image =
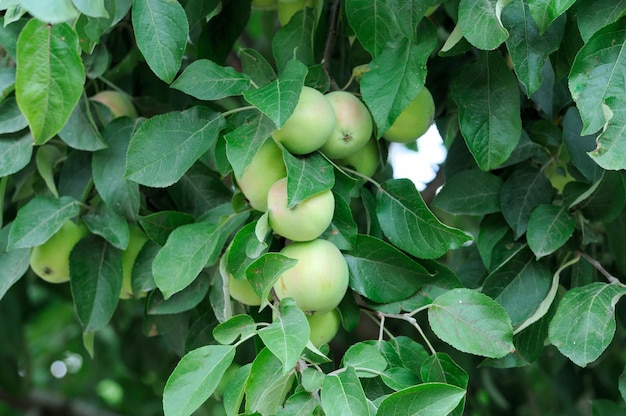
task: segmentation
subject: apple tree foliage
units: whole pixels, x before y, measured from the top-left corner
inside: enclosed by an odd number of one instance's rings
[[[626,289],[626,83],[626,2],[618,0],[316,0],[279,26],[275,6],[264,9],[245,0],[0,0],[0,413],[12,415],[34,406],[70,409],[76,414],[191,415],[354,415],[625,414],[626,327],[621,299]],[[323,92],[344,89],[360,96],[371,113],[382,158],[373,179],[365,178],[315,152],[307,155],[283,154],[292,204],[330,188],[337,199],[333,222],[323,236],[342,251],[350,271],[350,288],[339,307],[342,329],[329,346],[313,347],[305,314],[288,298],[279,302],[270,294],[273,283],[295,263],[278,253],[284,243],[270,232],[266,215],[249,207],[231,177],[245,169],[261,146],[289,118],[305,85]],[[382,135],[425,85],[437,104],[435,122],[449,153],[437,177],[445,183],[438,194],[420,193],[409,179],[394,178]],[[50,284],[36,278],[29,268],[29,250],[47,241],[67,220],[82,220],[90,231],[71,251],[69,284]],[[148,237],[131,271],[134,299],[119,300],[123,271],[121,254],[129,243],[129,225],[139,225]],[[129,95],[140,116],[113,118],[108,108],[88,98],[105,88]],[[227,274],[249,279],[264,304],[249,308],[230,299]],[[55,380],[48,369],[61,361],[69,374]]]

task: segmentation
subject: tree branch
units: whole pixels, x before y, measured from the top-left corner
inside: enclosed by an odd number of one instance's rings
[[[329,76],[331,90],[338,90],[340,89],[330,74],[330,64],[331,56],[334,50],[334,47],[337,35],[338,16],[341,3],[341,0],[333,0],[330,6],[328,28],[323,54],[323,67],[325,71]]]

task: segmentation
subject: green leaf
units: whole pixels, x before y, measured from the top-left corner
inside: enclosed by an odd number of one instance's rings
[[[247,267],[263,254],[267,252],[270,241],[270,236],[262,241],[256,236],[256,232],[257,221],[245,225],[237,232],[232,241],[228,250],[227,263],[226,269],[238,280],[247,279],[246,272]]]
[[[95,209],[88,212],[82,218],[91,233],[101,236],[113,246],[121,250],[125,250],[129,244],[130,234],[128,224],[125,218],[118,214],[111,208],[105,205],[100,205]]]
[[[370,236],[359,234],[352,250],[344,255],[350,272],[350,287],[358,293],[377,303],[387,303],[401,300],[409,297],[430,280],[430,273],[418,263],[388,243]]]
[[[44,181],[49,191],[54,197],[58,197],[54,176],[57,164],[64,160],[66,156],[60,149],[52,145],[43,145],[38,148],[35,159],[38,173]]]
[[[533,315],[547,296],[550,290],[552,281],[552,273],[546,264],[536,261],[530,250],[526,249],[519,252],[505,263],[489,274],[483,284],[482,293],[496,300],[507,311],[513,326],[517,326]]]
[[[235,176],[241,178],[245,170],[254,158],[258,151],[270,136],[275,129],[274,123],[265,115],[260,112],[256,112],[250,116],[239,126],[225,135],[226,143],[226,154],[234,172]]]
[[[83,333],[95,332],[105,327],[113,315],[117,306],[122,286],[122,251],[111,246],[106,240],[94,235],[89,235],[79,241],[70,254],[70,285],[78,317],[83,327]]]
[[[283,407],[278,410],[276,416],[295,416],[316,415],[315,411],[320,404],[319,398],[308,392],[301,391],[294,394],[287,399]]]
[[[326,415],[348,415],[369,416],[371,412],[362,386],[355,370],[353,367],[346,367],[341,371],[327,375],[323,383],[321,391],[321,397],[322,407]]]
[[[455,348],[463,352],[494,358],[503,357],[514,350],[514,345],[512,344],[513,330],[510,318],[504,308],[493,299],[477,291],[468,289],[453,289],[436,298],[428,312],[428,319],[432,329],[438,337]]]
[[[251,81],[246,74],[241,73],[230,67],[223,67],[209,60],[203,59],[199,59],[192,62],[175,81],[171,84],[171,88],[175,88],[201,100],[216,100],[241,94],[252,87]]]
[[[542,34],[549,28],[552,23],[562,15],[574,4],[576,0],[529,0],[528,5],[529,11],[539,30],[539,33]]]
[[[132,8],[132,24],[137,45],[153,72],[162,80],[169,83],[173,80],[180,68],[189,33],[188,21],[184,9],[178,1],[172,0],[134,0]]]
[[[463,68],[451,85],[452,96],[458,107],[460,128],[469,149],[480,168],[485,171],[494,169],[507,160],[520,140],[521,128],[519,90],[517,80],[508,68],[499,52],[482,52],[478,61]],[[474,20],[473,25],[478,24]]]
[[[502,0],[487,0],[483,1],[467,0],[461,0],[458,7],[458,22],[464,36],[471,44],[480,49],[487,50],[492,50],[497,48],[500,44],[506,40],[509,34],[502,24],[500,15],[502,8],[500,4]]]
[[[283,364],[283,373],[286,373],[293,369],[300,357],[309,339],[310,333],[308,321],[302,310],[297,307],[294,300],[290,298],[286,298],[281,300],[279,307],[279,314],[270,325],[258,331],[258,335],[266,346]]]
[[[169,299],[165,300],[159,291],[152,292],[146,306],[146,312],[151,315],[163,315],[176,314],[192,310],[204,300],[209,290],[211,283],[211,276],[206,270],[201,272],[199,278],[195,279],[189,286],[173,295]],[[135,274],[133,269],[133,285],[135,282]],[[141,290],[135,292],[133,287],[133,292],[141,294]]]
[[[36,0],[20,0],[20,6],[23,8],[40,21],[52,24],[57,24],[74,20],[78,17],[79,12],[75,7],[72,0],[52,0],[43,2]]]
[[[395,246],[419,258],[432,259],[444,255],[448,250],[457,248],[467,241],[471,240],[471,237],[460,230],[448,226],[440,222],[427,207],[413,183],[407,179],[392,179],[385,182],[377,195],[377,201],[376,214],[384,233]]]
[[[133,0],[105,0],[103,3],[109,17],[91,17],[84,14],[79,17],[76,26],[77,30],[81,37],[81,46],[86,53],[92,53],[93,49],[100,40],[100,37],[110,28],[116,24],[127,15],[132,5]]]
[[[134,134],[128,147],[126,173],[128,179],[147,186],[156,187],[166,187],[179,180],[198,158],[204,154],[216,141],[219,133],[225,126],[225,121],[221,114],[201,106],[197,106],[182,112],[171,112],[153,117],[144,122]]]
[[[584,0],[576,2],[577,11],[576,16],[576,22],[582,38],[585,43],[591,38],[594,33],[606,26],[615,22],[623,16],[626,5],[626,1],[622,0]],[[569,0],[573,3],[575,1]]]
[[[500,193],[503,183],[501,178],[493,174],[475,169],[463,171],[447,179],[445,184],[433,201],[434,206],[452,214],[461,215],[483,215],[500,211]]]
[[[163,392],[163,408],[165,416],[189,416],[204,403],[215,390],[226,371],[233,361],[236,352],[235,347],[223,345],[207,345],[191,351],[184,355],[168,379]]]
[[[276,74],[272,66],[260,52],[255,49],[248,48],[244,48],[239,51],[239,57],[241,61],[243,72],[248,75],[259,88],[264,86],[276,79]]]
[[[385,358],[375,346],[360,342],[350,346],[342,358],[342,366],[354,368],[358,377],[361,378],[368,378],[377,377],[377,373],[381,373],[387,369],[388,364]]]
[[[356,242],[358,230],[358,227],[353,217],[352,211],[348,203],[342,198],[335,197],[335,208],[333,218],[330,227],[319,237],[329,241],[336,245],[341,250],[352,250]]]
[[[18,40],[17,48],[16,96],[20,109],[28,121],[36,144],[42,144],[46,142],[61,130],[81,96],[85,79],[85,71],[79,53],[79,40],[75,31],[66,23],[49,25],[32,18],[23,29]]]
[[[568,211],[566,206],[546,205],[537,206],[532,212],[528,222],[527,239],[529,246],[537,258],[545,256],[555,251],[565,244],[573,234],[576,224],[576,220]]]
[[[429,354],[422,345],[418,343],[414,340],[406,336],[401,335],[394,338],[381,344],[380,351],[385,357],[390,366],[407,368],[417,375],[420,374],[421,368],[425,361],[429,356]]]
[[[469,377],[466,371],[462,368],[446,353],[437,353],[427,357],[420,369],[421,378],[425,383],[436,382],[444,383],[465,389],[468,387]]]
[[[79,150],[94,151],[106,148],[106,145],[95,123],[90,110],[87,97],[84,94],[75,107],[66,123],[58,133],[62,140],[71,147]]]
[[[572,65],[568,84],[572,97],[580,111],[583,122],[583,129],[581,134],[585,135],[593,133],[601,129],[611,118],[612,112],[621,111],[626,105],[626,101],[623,97],[623,79],[626,75],[626,55],[624,51],[626,43],[626,30],[622,20],[597,31],[578,52]],[[606,148],[603,152],[611,150]],[[610,101],[610,97],[615,99]]]
[[[607,163],[614,164],[609,160],[613,159],[617,164],[614,166],[618,166],[622,159],[614,156],[621,154],[622,150],[607,153],[608,160],[603,161],[604,158],[598,153],[588,153],[596,148],[596,135],[581,136],[580,133],[582,129],[582,121],[579,111],[574,105],[568,109],[563,118],[563,140],[573,165],[579,170],[590,183],[594,183],[600,180],[604,170],[598,165],[609,166]],[[621,141],[616,141],[616,145],[621,145]]]
[[[404,389],[421,383],[420,377],[410,370],[402,367],[390,367],[382,373],[380,377],[382,382],[390,388],[396,391]]]
[[[610,119],[601,133],[596,139],[596,148],[588,154],[594,161],[604,169],[613,170],[621,170],[626,168],[626,164],[621,156],[626,149],[624,137],[624,131],[626,127],[626,103],[617,98],[611,97],[606,99],[605,103],[610,109]]]
[[[393,0],[385,1],[392,9],[399,26],[402,29],[404,36],[413,41],[419,41],[421,33],[416,29],[425,16],[425,14],[431,7],[440,5],[439,0],[425,0],[415,1]]]
[[[3,68],[0,68],[0,103],[4,101],[7,97],[13,91],[15,87],[15,83],[16,69],[11,67],[7,67]],[[0,33],[0,45],[3,40],[2,38],[4,34]],[[6,44],[4,47],[7,48]]]
[[[598,358],[607,347],[613,338],[616,327],[614,312],[616,303],[626,292],[626,288],[621,285],[595,282],[588,285],[572,289],[567,292],[559,304],[556,313],[549,326],[549,340],[564,355],[579,366],[584,367]]]
[[[550,203],[554,191],[551,184],[542,171],[533,167],[521,165],[517,167],[515,171],[509,176],[503,185],[500,200],[501,207],[503,215],[508,223],[514,231],[515,240],[523,235],[526,231],[531,213],[534,209],[540,205]]]
[[[290,258],[278,253],[270,252],[262,255],[250,264],[246,270],[246,276],[250,283],[254,291],[263,301],[261,309],[269,302],[267,300],[273,285],[284,271],[294,266],[298,261]]]
[[[259,89],[246,91],[243,93],[244,97],[248,102],[256,107],[271,119],[277,128],[281,128],[285,122],[293,112],[298,101],[304,82],[307,71],[306,66],[297,60],[293,59],[288,61],[285,67],[276,80]]]
[[[354,31],[358,39],[363,46],[374,58],[384,51],[388,42],[395,40],[403,35],[401,28],[397,24],[393,11],[385,1],[377,0],[354,0],[346,2],[345,10],[349,25]]]
[[[422,89],[426,78],[426,63],[430,54],[436,46],[437,39],[435,30],[431,27],[426,26],[419,43],[412,42],[404,38],[386,48],[369,63],[369,69],[363,76],[361,82],[361,91],[365,102],[370,110],[377,127],[377,136],[379,137],[383,135],[406,107],[411,103]]]
[[[70,197],[64,196],[57,199],[49,196],[36,196],[19,210],[11,228],[8,241],[8,250],[12,250],[16,248],[21,248],[34,247],[42,244],[48,240],[52,235],[56,233],[66,221],[76,216],[79,212],[79,202]]]
[[[249,315],[245,315],[235,315],[226,321],[221,323],[213,329],[212,333],[216,341],[222,344],[231,344],[239,338],[243,339],[248,337],[255,333],[257,326],[253,319]]]
[[[17,172],[24,168],[29,162],[32,156],[33,148],[33,139],[29,131],[24,133],[12,135],[6,135],[0,136],[0,177],[4,177]]]
[[[303,156],[294,156],[283,148],[283,158],[287,171],[287,181],[288,207],[292,207],[306,199],[312,196],[330,189],[334,186],[335,177],[333,167],[323,155],[318,152]]]
[[[163,246],[166,242],[169,235],[173,230],[180,226],[192,223],[194,222],[194,218],[192,215],[182,212],[164,210],[147,215],[139,218],[139,222],[148,237],[159,245]]]
[[[267,348],[264,348],[259,352],[254,360],[246,386],[246,396],[245,411],[247,415],[256,412],[263,415],[274,415],[282,404],[293,383],[293,372],[284,374],[282,362]]]
[[[4,297],[8,290],[25,274],[29,267],[30,251],[28,248],[20,248],[6,251],[10,229],[10,224],[0,229],[0,301]]]
[[[0,134],[13,133],[20,131],[28,126],[28,122],[20,110],[14,96],[10,96],[3,101],[0,100]]]
[[[315,64],[314,51],[315,17],[315,11],[311,8],[305,8],[303,12],[293,15],[287,25],[280,28],[276,33],[272,39],[272,49],[276,64],[279,71],[286,66],[291,59],[296,59],[309,67]]]
[[[604,171],[601,179],[595,183],[586,191],[579,196],[569,207],[582,211],[586,219],[607,222],[613,221],[622,211],[623,207],[626,202],[626,177],[623,171]]]
[[[466,393],[465,389],[442,383],[425,383],[393,393],[385,398],[380,404],[378,414],[389,416],[447,416],[464,398]]]
[[[224,391],[223,402],[226,413],[229,416],[237,416],[239,413],[244,396],[244,392],[250,373],[252,365],[251,362],[238,369],[231,381]]]
[[[117,118],[110,123],[103,129],[103,139],[108,146],[104,149],[93,153],[92,164],[93,181],[98,193],[105,203],[117,213],[133,221],[139,213],[140,201],[139,184],[124,178],[124,172],[126,168],[126,156],[129,145],[130,139],[137,126],[133,120],[128,118]]]
[[[502,22],[510,34],[506,44],[518,79],[524,86],[529,97],[538,90],[543,82],[542,70],[550,54],[558,49],[561,43],[565,27],[566,16],[553,22],[547,30],[541,33],[540,29],[531,16],[529,6],[521,2],[512,2],[502,10]]]
[[[78,10],[82,13],[89,16],[96,17],[108,18],[109,15],[104,5],[104,0],[72,0],[73,3]]]

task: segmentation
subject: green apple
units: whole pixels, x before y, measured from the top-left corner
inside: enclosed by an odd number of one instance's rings
[[[139,117],[133,104],[128,95],[117,91],[109,90],[105,90],[99,92],[91,97],[90,100],[99,102],[109,108],[114,118],[125,116],[133,118]]]
[[[291,243],[282,249],[280,253],[297,261],[295,266],[285,271],[279,278],[273,287],[276,296],[280,299],[288,297],[293,298],[297,306],[305,312],[316,313],[328,312],[337,307],[343,298],[348,288],[349,278],[348,266],[340,250],[331,242],[321,239],[317,239],[312,241]]]
[[[304,85],[297,104],[292,114],[286,121],[281,128],[273,132],[272,136],[275,141],[282,144],[288,151],[294,154],[307,154],[317,150],[327,141],[334,129],[336,124],[336,119],[333,107],[323,94],[315,89]]]
[[[316,194],[288,209],[287,178],[282,178],[272,185],[268,193],[267,211],[270,225],[274,232],[279,235],[294,241],[309,241],[318,238],[331,224],[334,213],[335,202],[333,192],[329,190]]]
[[[136,260],[139,253],[148,239],[148,238],[141,228],[136,224],[130,224],[129,227],[130,234],[129,243],[126,249],[122,253],[122,262],[123,278],[122,287],[119,298],[122,299],[128,299],[133,297],[132,282],[132,271]]]
[[[331,104],[334,110],[337,122],[335,128],[329,138],[319,150],[330,158],[337,159],[348,157],[359,150],[364,147],[371,137],[373,128],[373,122],[369,111],[365,105],[355,96],[351,93],[344,91],[335,91],[324,95]]]
[[[265,141],[241,176],[234,175],[240,189],[249,202],[250,206],[259,211],[265,211],[267,207],[267,197],[270,187],[278,180],[286,176],[286,168],[282,156],[282,151],[274,141],[270,139]]]
[[[307,0],[278,0],[277,5],[277,9],[278,19],[281,26],[285,26],[290,21],[291,17],[299,11],[304,9],[307,5]]]
[[[387,131],[382,136],[387,140],[392,142],[407,143],[415,141],[425,133],[431,126],[434,120],[435,105],[430,91],[424,86],[418,94],[402,112]]]
[[[254,291],[249,281],[247,280],[243,280],[235,279],[232,274],[228,273],[229,281],[229,287],[230,295],[232,298],[245,305],[253,306],[257,306],[261,305],[261,298]]]
[[[332,340],[338,332],[341,323],[340,314],[336,308],[328,312],[315,314],[306,316],[310,327],[310,340],[315,347],[319,348],[321,345],[326,344]]]
[[[88,233],[87,227],[82,222],[78,224],[71,220],[67,220],[58,231],[43,244],[32,248],[30,255],[30,266],[34,273],[46,281],[52,283],[62,283],[69,281],[69,260],[70,254],[75,245]]]
[[[366,176],[371,177],[377,172],[380,161],[380,154],[377,140],[372,137],[363,148],[360,149],[355,153],[345,158],[336,160],[338,164],[345,166],[352,166],[358,172]]]

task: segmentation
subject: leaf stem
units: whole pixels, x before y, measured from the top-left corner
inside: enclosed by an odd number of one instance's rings
[[[617,277],[616,277],[611,274],[602,266],[600,262],[594,259],[586,253],[579,250],[575,253],[586,260],[595,268],[611,283],[623,284]]]
[[[336,164],[333,160],[327,157],[327,156],[320,152],[325,159],[332,165],[337,169],[345,174],[350,177],[350,174],[356,176],[361,179],[374,185],[378,190],[382,190],[382,186],[377,182],[371,178],[353,169],[344,166],[340,166]]]
[[[240,107],[223,112],[221,116],[226,117],[232,114],[256,108],[255,106],[243,106],[245,107]]]
[[[410,313],[400,314],[393,314],[378,312],[378,316],[384,316],[397,319],[403,320],[407,322],[413,326],[420,334],[424,340],[427,346],[433,355],[435,355],[436,351],[433,346],[428,339],[415,318],[411,315],[416,311]]]

